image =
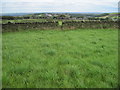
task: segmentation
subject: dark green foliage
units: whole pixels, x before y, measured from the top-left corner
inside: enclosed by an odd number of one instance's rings
[[[16,18],[12,16],[2,16],[2,19],[5,20],[14,20]]]

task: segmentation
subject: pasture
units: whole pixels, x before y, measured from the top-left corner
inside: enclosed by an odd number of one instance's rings
[[[65,30],[33,30],[17,32],[13,32],[3,33],[2,37],[3,39],[3,66],[2,64],[3,72],[2,80],[3,84],[3,88],[110,88],[117,87],[118,81],[118,32],[117,30],[107,29],[93,29],[95,30],[87,29],[78,29],[76,30],[71,30],[73,31]]]
[[[3,24],[6,23],[10,22],[13,23],[21,23],[34,22],[44,22],[48,20],[42,19],[20,19],[18,20],[2,20],[1,24],[2,22]]]

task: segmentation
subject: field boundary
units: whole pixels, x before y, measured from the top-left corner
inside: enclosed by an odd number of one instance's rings
[[[35,22],[29,23],[31,22],[27,23],[13,23],[9,22],[6,24],[2,24],[2,32],[11,32],[23,30],[33,29],[46,30],[50,29],[57,30],[57,29],[59,30],[63,30],[70,29],[68,30],[81,29],[107,29],[111,28],[116,29],[118,28],[118,22],[116,21],[66,21],[62,22],[62,25],[59,25],[59,22],[55,21],[56,22],[52,21],[54,22]]]

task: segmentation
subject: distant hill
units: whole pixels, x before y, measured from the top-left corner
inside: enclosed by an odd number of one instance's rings
[[[101,19],[99,20],[103,19],[101,20],[105,19],[103,20],[107,19],[112,20],[117,20],[118,18],[118,13],[94,13],[96,12],[92,13],[89,13],[85,12],[87,13],[83,12],[85,13],[73,12],[58,12],[60,13],[56,12],[46,12],[42,13],[43,12],[39,13],[5,13],[1,15],[4,16],[15,16],[16,19],[18,15],[19,17],[20,15],[19,20],[21,16],[22,18],[27,19],[71,19],[78,20],[76,19],[85,20],[98,20]]]
[[[119,14],[117,13],[111,13],[98,17],[101,18],[117,18]]]
[[[41,12],[38,12],[34,13],[3,13],[1,14],[0,12],[0,16],[17,16],[30,15],[30,14],[33,15],[37,15],[42,13],[46,13],[59,14],[70,14],[74,16],[85,16],[83,15],[88,16],[94,16],[99,14],[103,14],[102,13],[92,12],[43,12],[39,13]]]
[[[4,14],[0,14],[2,16],[21,16],[31,14],[33,13],[2,13]]]

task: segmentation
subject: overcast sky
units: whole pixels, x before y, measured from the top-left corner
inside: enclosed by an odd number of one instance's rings
[[[2,8],[2,12],[5,13],[20,13],[37,12],[118,12],[118,4],[119,0],[2,0],[2,4],[1,2],[0,8]]]

